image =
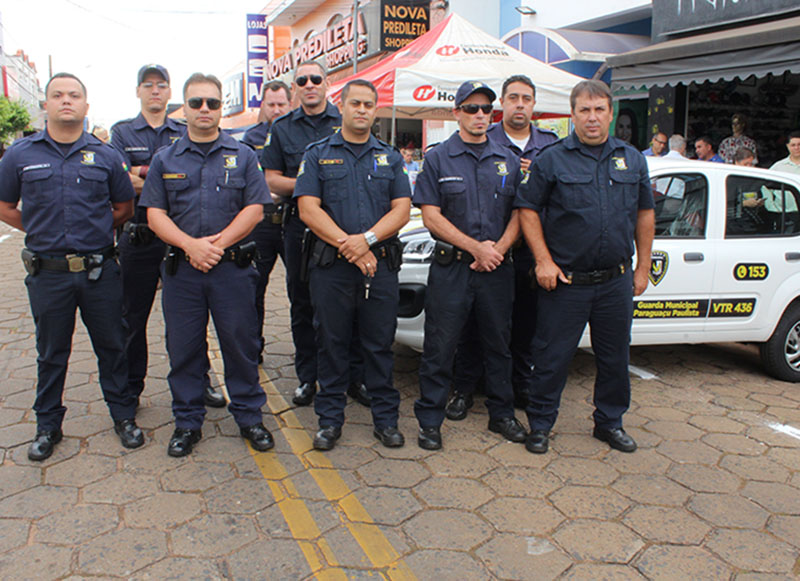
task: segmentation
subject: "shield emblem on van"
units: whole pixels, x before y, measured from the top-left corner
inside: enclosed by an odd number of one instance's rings
[[[656,250],[651,253],[651,270],[650,268],[649,278],[653,285],[656,286],[663,280],[667,272],[669,264],[669,258],[667,252]]]

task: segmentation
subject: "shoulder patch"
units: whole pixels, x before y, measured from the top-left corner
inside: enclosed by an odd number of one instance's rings
[[[303,159],[300,164],[300,165],[298,169],[297,177],[299,177],[304,174],[306,161],[307,160]]]

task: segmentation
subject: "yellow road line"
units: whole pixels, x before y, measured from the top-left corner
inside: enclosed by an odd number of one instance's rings
[[[266,393],[268,405],[275,416],[284,423],[281,432],[289,444],[292,451],[300,460],[325,496],[346,519],[341,519],[374,567],[387,570],[388,577],[393,581],[416,581],[416,577],[356,497],[329,459],[322,453],[313,451],[313,443],[308,433],[283,397],[277,390],[263,369],[259,367],[260,382]],[[288,472],[275,454],[260,453],[248,446],[256,464],[267,482],[285,521],[316,578],[322,581],[337,581],[348,578],[342,569],[336,569],[338,562],[331,548],[321,533],[313,517],[288,476]],[[213,371],[223,377],[220,367],[222,363],[216,338],[209,329],[208,342],[214,356],[210,357]],[[327,568],[318,555],[318,549],[333,568]],[[311,452],[313,464],[304,454]]]

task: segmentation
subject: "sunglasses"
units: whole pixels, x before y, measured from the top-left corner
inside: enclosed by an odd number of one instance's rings
[[[296,78],[295,81],[296,85],[300,87],[304,87],[309,81],[314,85],[321,85],[324,79],[321,75],[304,75]]]
[[[493,106],[490,104],[484,104],[480,105],[474,104],[468,104],[457,107],[462,111],[467,114],[472,115],[477,114],[479,110],[486,114],[490,114],[493,110]]]
[[[222,103],[220,99],[214,98],[209,98],[195,97],[187,100],[188,106],[192,109],[200,109],[205,101],[207,105],[210,110],[217,110],[221,108]]]

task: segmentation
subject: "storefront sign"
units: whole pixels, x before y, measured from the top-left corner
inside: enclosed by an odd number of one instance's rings
[[[269,48],[268,27],[265,14],[247,14],[247,106],[251,108],[260,108],[262,96],[262,85],[264,81],[264,73],[269,61]]]
[[[244,73],[239,73],[226,78],[223,84],[223,89],[222,94],[223,98],[222,115],[227,116],[233,115],[244,111]]]
[[[430,24],[429,3],[412,0],[381,0],[381,18],[380,23],[381,29],[380,42],[381,50],[394,51],[402,48],[415,39],[428,31]]]
[[[266,72],[267,81],[272,80],[294,69],[299,63],[324,57],[324,65],[330,71],[348,63],[352,60],[353,52],[353,16],[348,16],[319,33],[285,54],[269,63]],[[359,12],[359,23],[358,30],[359,38],[357,55],[361,56],[367,53],[368,45],[367,39],[362,36],[366,34],[366,27],[363,14]]]
[[[663,36],[678,32],[695,30],[756,18],[762,18],[772,14],[777,15],[798,9],[797,0],[653,0],[653,14],[652,21],[654,41],[667,40]]]

